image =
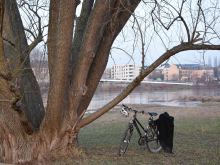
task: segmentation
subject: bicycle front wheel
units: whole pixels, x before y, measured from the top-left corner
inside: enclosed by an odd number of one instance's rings
[[[128,127],[125,131],[124,136],[122,138],[119,149],[118,155],[121,156],[125,154],[127,150],[128,146],[130,142],[131,137],[133,133],[133,124],[129,123]]]
[[[159,152],[162,148],[159,141],[158,136],[158,130],[151,127],[149,127],[147,135],[147,147],[150,152],[155,153]]]

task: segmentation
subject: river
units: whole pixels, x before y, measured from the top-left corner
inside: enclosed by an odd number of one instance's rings
[[[182,88],[184,89],[179,89],[173,90],[173,89],[151,90],[144,90],[139,89],[134,91],[123,100],[120,104],[122,103],[127,104],[156,104],[170,106],[196,106],[201,102],[197,101],[190,101],[183,98],[196,97],[201,97],[208,96],[206,97],[215,96],[220,96],[220,88],[190,88],[192,89],[186,88],[187,89]],[[101,89],[97,90],[90,104],[88,109],[93,110],[93,109],[97,109],[101,107],[107,103],[120,93],[120,90],[105,90]]]

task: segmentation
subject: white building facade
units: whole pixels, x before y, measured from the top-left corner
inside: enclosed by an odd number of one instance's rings
[[[114,65],[111,69],[111,78],[117,80],[132,80],[138,75],[140,71],[140,67],[133,65]]]

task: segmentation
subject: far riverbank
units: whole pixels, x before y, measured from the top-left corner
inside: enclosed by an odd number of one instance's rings
[[[204,84],[195,84],[189,83],[183,84],[185,83],[179,84],[172,84],[176,82],[170,82],[171,83],[170,85],[169,82],[157,82],[158,83],[142,83],[134,89],[135,91],[142,90],[152,91],[153,90],[171,90],[188,89],[218,89],[220,88],[220,84],[216,83]],[[100,82],[98,88],[97,87],[97,92],[102,91],[116,91],[121,90],[126,87],[129,83],[125,82]],[[188,85],[191,84],[193,85]]]
[[[194,107],[203,102],[208,102],[212,101],[216,102],[220,102],[220,85],[198,86],[188,86],[180,85],[160,84],[142,84],[139,86],[123,100],[120,104],[124,103],[125,104],[138,104],[142,105],[149,104],[154,104],[170,106],[190,107]],[[99,86],[90,104],[89,109],[91,110],[95,110],[101,107],[110,101],[120,93],[124,88],[126,84],[117,83],[111,86],[109,83],[103,83],[99,85]]]

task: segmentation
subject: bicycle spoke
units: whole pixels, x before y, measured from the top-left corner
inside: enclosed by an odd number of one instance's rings
[[[128,128],[126,130],[121,142],[119,150],[119,154],[118,152],[119,156],[120,156],[124,154],[125,154],[126,151],[129,143],[130,143],[130,140],[132,135],[133,129],[133,125],[131,125],[129,124]]]

